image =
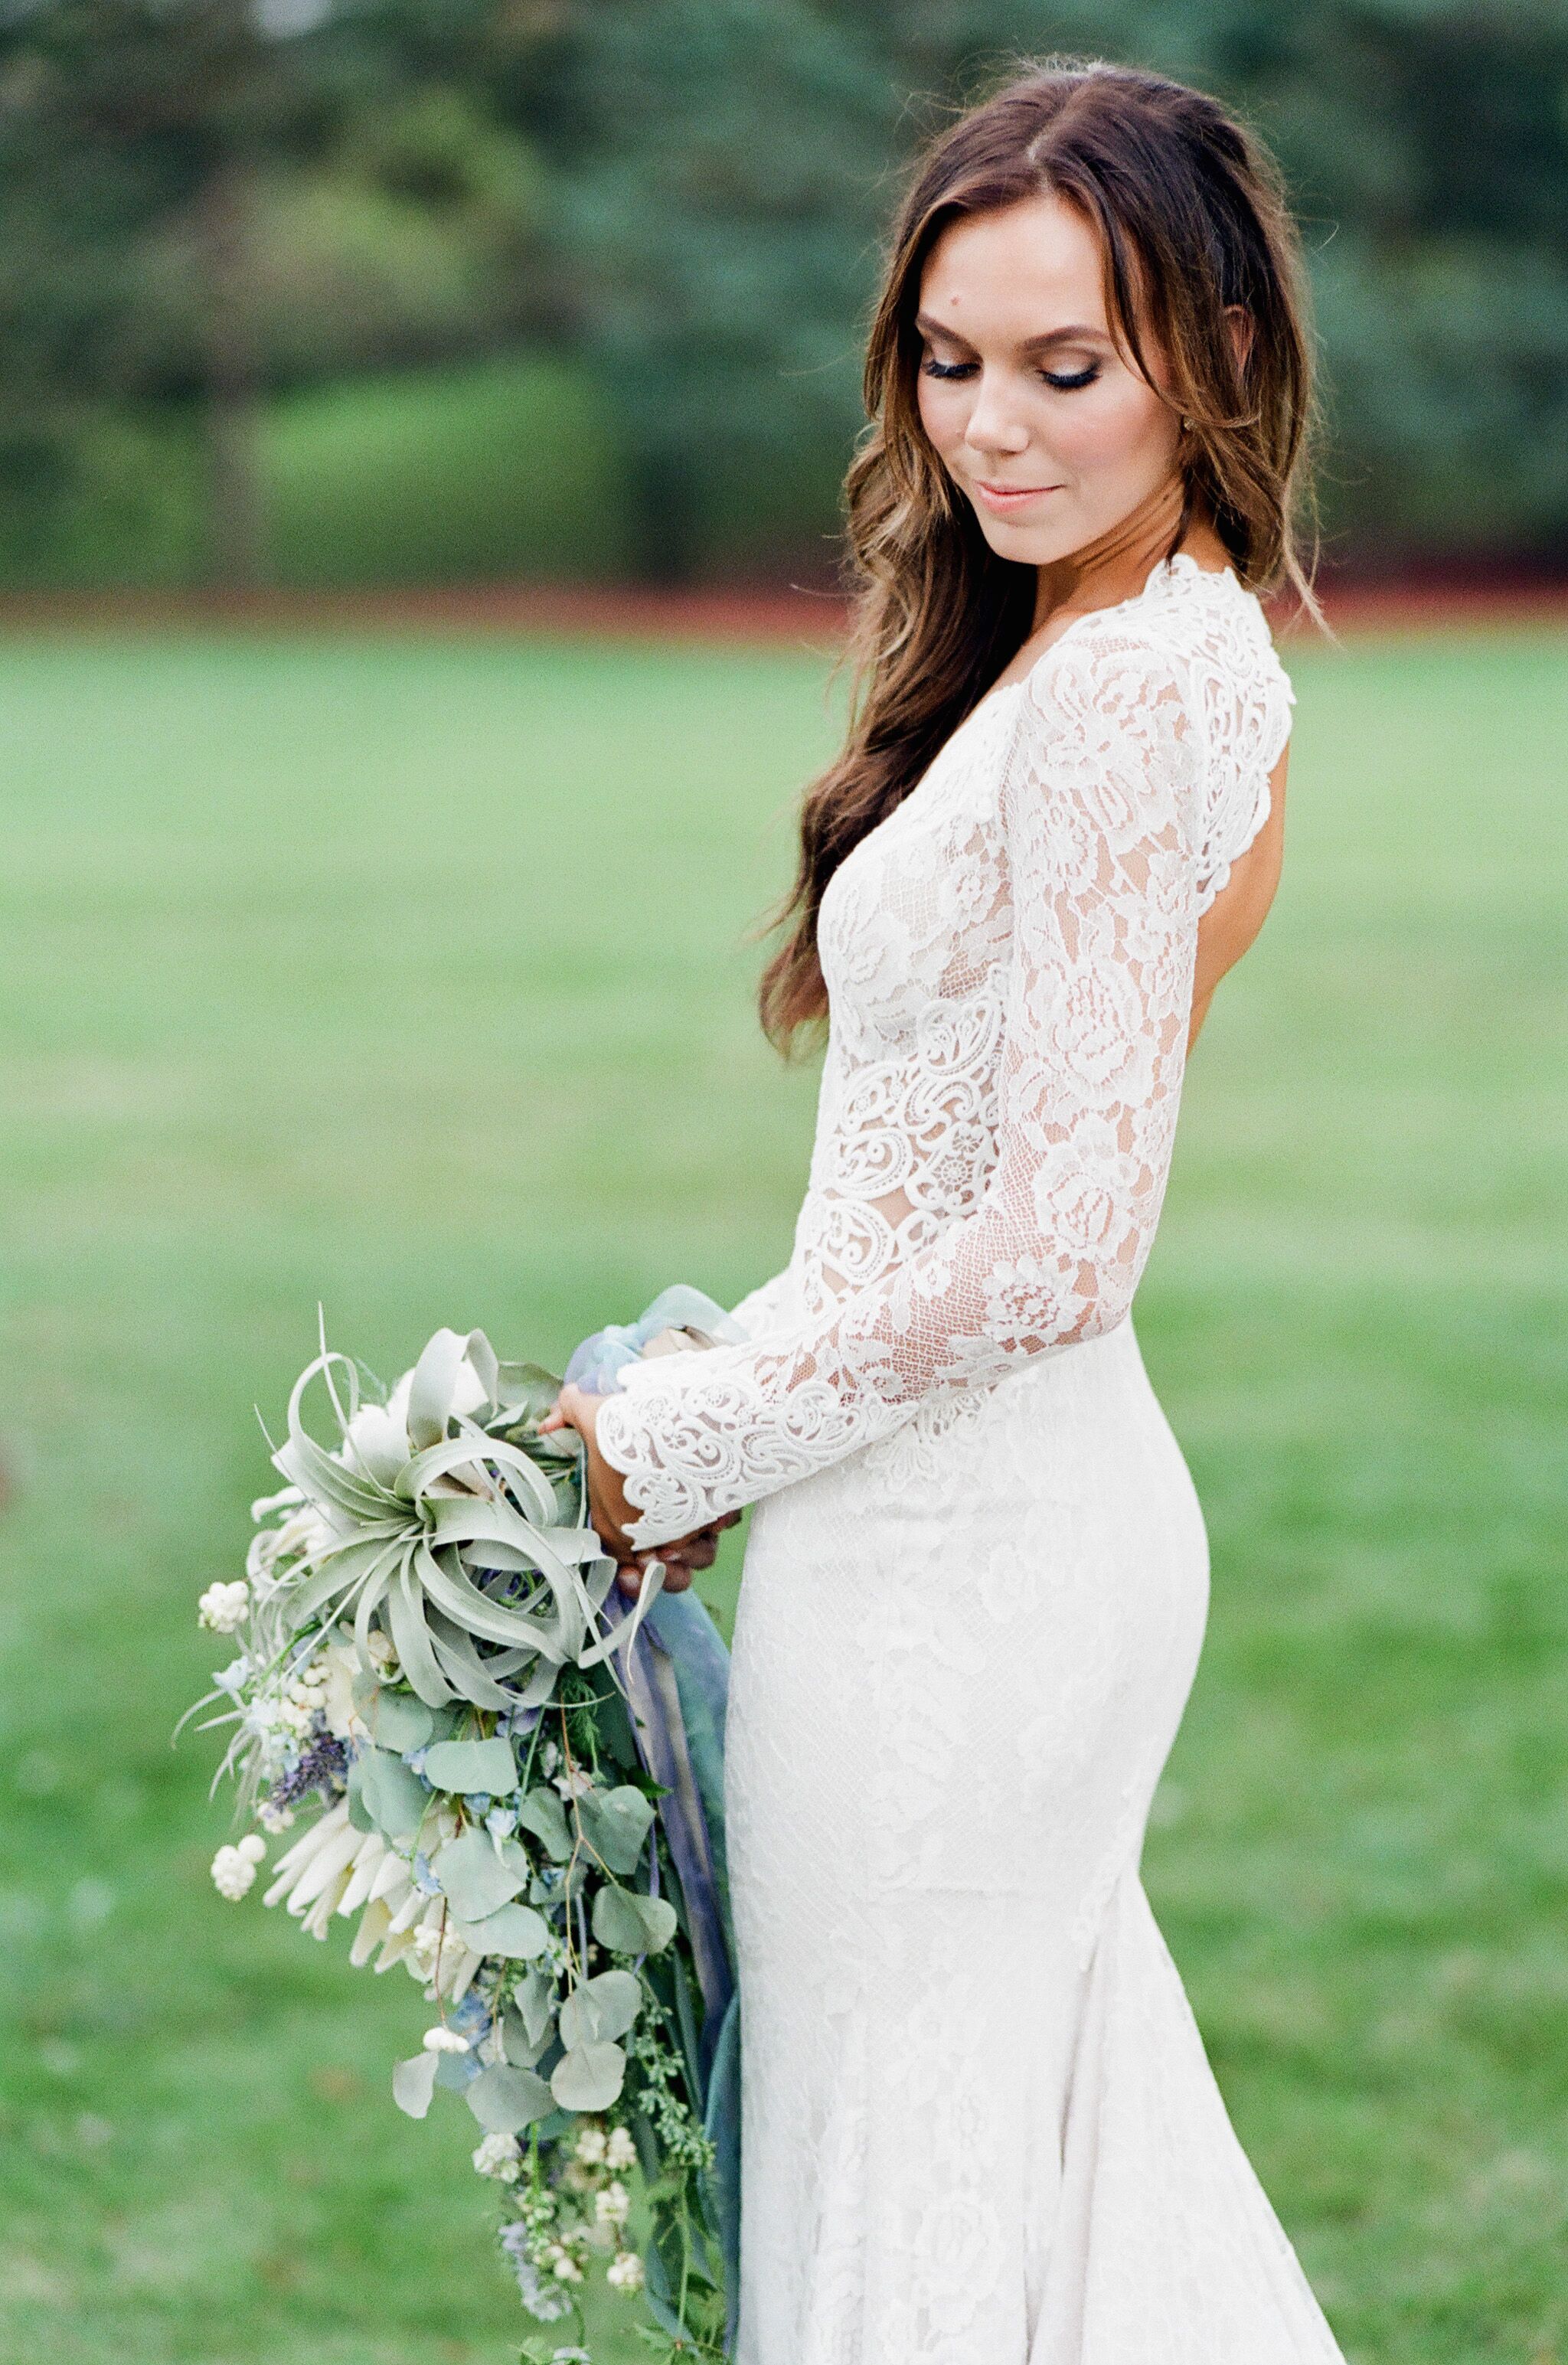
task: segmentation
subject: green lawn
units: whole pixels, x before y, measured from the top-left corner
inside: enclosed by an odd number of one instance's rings
[[[206,1879],[224,1816],[204,1799],[211,1744],[168,1734],[216,1658],[191,1609],[198,1587],[236,1566],[266,1470],[251,1406],[275,1416],[325,1300],[333,1338],[393,1373],[438,1322],[483,1322],[505,1348],[558,1360],[581,1332],[680,1277],[735,1295],[783,1259],[802,1171],[814,1080],[778,1070],[751,1026],[746,925],[788,870],[790,793],[831,738],[820,662],[805,654],[199,637],[3,644],[0,1432],[13,1494],[0,1528],[0,2358],[6,2365],[505,2365],[520,2330],[456,2102],[418,2129],[392,2109],[386,2074],[426,2017],[402,1973],[377,1983]],[[1138,1309],[1145,1353],[1200,1481],[1215,1547],[1212,1641],[1149,1844],[1148,1881],[1243,2134],[1357,2365],[1568,2365],[1568,1856],[1565,1115],[1568,669],[1545,634],[1359,644],[1302,653],[1288,881],[1261,947],[1222,995],[1193,1072],[1168,1216]]]

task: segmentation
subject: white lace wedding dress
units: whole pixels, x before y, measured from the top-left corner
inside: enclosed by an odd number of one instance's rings
[[[1132,600],[1076,622],[1026,677],[980,702],[906,801],[843,863],[823,897],[819,935],[833,1016],[811,1175],[790,1269],[737,1309],[749,1342],[643,1365],[602,1408],[599,1434],[654,1543],[756,1501],[736,1624],[728,1743],[729,1848],[744,2003],[742,2365],[1332,2365],[1339,2352],[1235,2137],[1137,1877],[1146,1812],[1193,1676],[1207,1603],[1205,1533],[1186,1468],[1146,1377],[1127,1313],[1159,1216],[1178,1110],[1199,917],[1263,822],[1291,699],[1257,602],[1235,579],[1178,556]]]

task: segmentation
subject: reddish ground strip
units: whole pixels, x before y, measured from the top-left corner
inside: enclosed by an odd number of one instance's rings
[[[281,632],[390,630],[441,633],[483,633],[786,644],[831,650],[842,636],[845,611],[836,594],[794,588],[659,589],[644,587],[476,586],[413,590],[0,594],[0,631],[186,628]],[[1568,579],[1469,581],[1460,576],[1326,587],[1322,602],[1333,631],[1342,634],[1568,624]],[[1293,602],[1276,606],[1276,624],[1289,623]]]

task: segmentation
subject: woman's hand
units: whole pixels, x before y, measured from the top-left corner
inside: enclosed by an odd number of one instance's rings
[[[684,1538],[655,1547],[633,1547],[626,1531],[638,1517],[636,1508],[627,1499],[622,1475],[607,1462],[597,1445],[597,1418],[604,1399],[568,1383],[540,1429],[546,1434],[571,1425],[580,1434],[585,1445],[589,1518],[606,1550],[620,1564],[619,1585],[634,1599],[639,1594],[648,1562],[656,1558],[664,1564],[666,1590],[678,1591],[689,1586],[694,1571],[711,1566],[716,1556],[720,1531],[738,1522],[737,1511]]]

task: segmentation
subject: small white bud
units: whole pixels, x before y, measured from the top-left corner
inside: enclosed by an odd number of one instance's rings
[[[212,1880],[221,1895],[230,1901],[237,1901],[246,1895],[256,1878],[256,1862],[235,1846],[225,1845],[217,1852],[210,1867]]]
[[[425,2032],[422,2040],[423,2050],[438,2054],[465,2054],[471,2049],[469,2040],[445,2025],[437,2024]]]
[[[244,1624],[250,1609],[250,1586],[243,1578],[230,1583],[217,1582],[202,1592],[197,1604],[198,1621],[205,1628],[218,1633],[231,1633]]]
[[[520,2171],[520,2148],[515,2135],[493,2133],[486,2135],[472,2155],[474,2168],[479,2174],[510,2183],[516,2181]]]
[[[618,2180],[613,2180],[597,2194],[595,2209],[599,2224],[619,2227],[625,2224],[630,2214],[631,2202],[627,2189]]]
[[[607,2281],[613,2288],[628,2294],[634,2294],[642,2290],[645,2279],[643,2260],[637,2252],[627,2250],[619,2253],[607,2268]]]

